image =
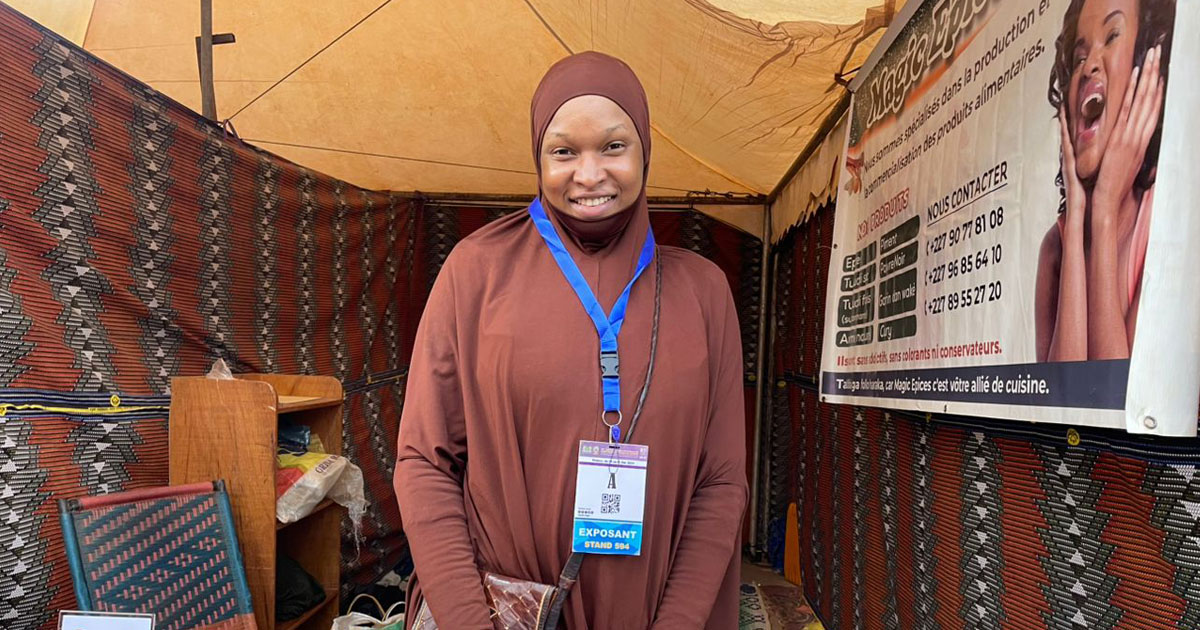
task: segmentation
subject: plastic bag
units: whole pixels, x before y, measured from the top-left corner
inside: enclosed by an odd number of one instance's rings
[[[309,426],[301,424],[292,424],[284,422],[279,426],[278,439],[278,451],[288,453],[319,452],[324,449],[314,449],[310,446],[313,435]]]
[[[320,584],[293,559],[289,556],[281,552],[276,555],[276,571],[275,608],[277,621],[288,621],[299,617],[325,600],[326,594]]]
[[[385,611],[382,606],[374,597],[366,594],[359,594],[351,603],[349,609],[352,610],[360,598],[366,598],[374,602],[381,613],[381,617],[373,617],[367,614],[359,612],[353,612],[337,617],[333,621],[331,630],[403,630],[405,619],[403,610],[404,602],[397,602]],[[398,607],[401,612],[395,612]]]
[[[233,380],[233,376],[230,369],[223,358],[218,358],[212,365],[206,376],[207,378],[217,380]]]
[[[277,476],[277,518],[284,523],[295,522],[310,514],[321,501],[328,498],[348,509],[350,517],[357,529],[366,506],[361,469],[341,456],[318,453],[306,453],[301,455],[285,454],[278,455],[279,470]]]

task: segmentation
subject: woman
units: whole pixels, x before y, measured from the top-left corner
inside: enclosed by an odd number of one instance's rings
[[[661,246],[644,274],[634,277],[650,229],[645,189],[651,136],[646,96],[634,73],[621,61],[596,53],[581,53],[557,62],[541,81],[532,102],[533,150],[546,217],[607,314],[633,277],[619,342],[621,415],[603,413],[598,331],[528,212],[506,216],[462,240],[449,257],[431,293],[418,331],[401,424],[394,482],[418,577],[409,601],[412,612],[425,600],[441,629],[480,630],[493,628],[478,570],[554,585],[571,551],[575,483],[580,440],[608,440],[610,423],[619,425],[623,439],[650,447],[641,556],[587,556],[562,614],[570,630],[736,628],[740,525],[747,499],[740,335],[731,293],[719,268],[686,250]],[[654,331],[656,298],[663,325]]]
[[[1147,246],[1161,126],[1161,115],[1174,19],[1174,0],[1072,0],[1064,17],[1064,28],[1056,43],[1056,59],[1050,82],[1049,101],[1058,111],[1063,163],[1057,180],[1062,194],[1058,218],[1041,243],[1035,305],[1038,361],[1073,361],[1129,358],[1133,342],[1143,267]]]

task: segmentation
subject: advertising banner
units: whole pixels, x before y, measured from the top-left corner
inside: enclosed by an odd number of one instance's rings
[[[835,220],[820,387],[825,400],[911,410],[1118,428],[1165,435],[1195,435],[1200,384],[1200,253],[1200,175],[1185,173],[1188,146],[1200,140],[1196,75],[1186,63],[1198,53],[1197,39],[1175,35],[1197,29],[1199,3],[1189,0],[912,0],[854,82]]]

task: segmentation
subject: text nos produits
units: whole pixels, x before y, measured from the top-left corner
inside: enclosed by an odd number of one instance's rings
[[[893,218],[906,212],[909,207],[909,188],[905,188],[877,208],[857,225],[857,237],[860,241],[877,228],[885,224]]]

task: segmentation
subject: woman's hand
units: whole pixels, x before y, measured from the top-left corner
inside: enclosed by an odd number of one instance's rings
[[[1061,230],[1054,228],[1043,242],[1040,255],[1036,297],[1037,303],[1039,360],[1060,361],[1082,361],[1088,358],[1088,292],[1084,244],[1085,218],[1087,211],[1087,194],[1077,174],[1075,155],[1065,110],[1060,105],[1059,114],[1062,158],[1061,169],[1066,201],[1065,215]]]
[[[1142,166],[1147,146],[1156,129],[1163,102],[1164,86],[1160,72],[1161,62],[1161,45],[1148,50],[1142,68],[1134,68],[1118,117],[1106,147],[1093,193],[1092,208],[1093,220],[1102,222],[1105,227],[1112,227],[1123,202],[1132,195],[1132,189],[1136,176]]]
[[[1086,192],[1077,174],[1075,155],[1070,133],[1068,119],[1064,107],[1060,104],[1058,117],[1060,124],[1061,156],[1061,170],[1066,199],[1065,220],[1065,229],[1082,234],[1087,203],[1087,197]]]

